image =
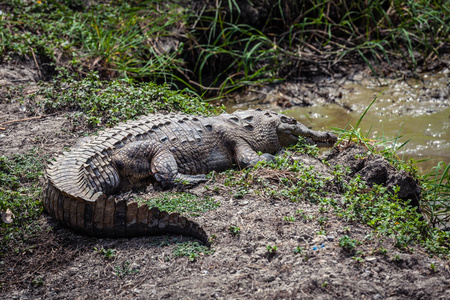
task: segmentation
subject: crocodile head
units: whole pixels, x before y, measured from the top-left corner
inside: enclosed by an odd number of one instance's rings
[[[308,144],[314,144],[320,147],[332,147],[337,140],[337,136],[327,131],[324,132],[320,131],[314,131],[308,128],[304,125],[293,118],[283,115],[279,115],[279,121],[277,129],[278,138],[282,147],[285,147],[297,143],[299,137],[303,137]]]

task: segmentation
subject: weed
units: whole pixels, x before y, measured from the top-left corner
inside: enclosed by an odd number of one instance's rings
[[[345,250],[350,252],[351,251],[360,243],[358,240],[350,238],[349,236],[345,235],[339,239],[339,246],[343,248]]]
[[[320,217],[316,220],[318,221],[319,225],[323,225],[327,223],[328,219],[328,217]]]
[[[304,138],[300,136],[298,142],[294,145],[287,148],[289,150],[305,154],[312,157],[318,157],[319,153],[319,148],[314,144],[310,144],[306,143],[305,138]],[[293,162],[295,163],[293,164],[297,163],[299,162]]]
[[[403,261],[402,257],[398,254],[395,254],[392,258],[393,261],[399,263]]]
[[[303,254],[304,247],[297,246],[294,250],[294,254]]]
[[[296,220],[297,219],[293,216],[287,216],[283,217],[284,221],[289,222],[295,222]]]
[[[276,245],[272,246],[273,245],[267,245],[266,248],[268,253],[271,254],[275,254],[278,250],[277,246]]]
[[[361,257],[352,257],[352,259],[353,259],[359,263],[362,263],[360,264],[364,263],[364,259]]]
[[[44,282],[44,278],[42,277],[38,277],[36,278],[31,282],[33,286],[38,287],[43,286]]]
[[[116,250],[114,249],[106,249],[102,247],[101,249],[94,247],[94,251],[97,253],[102,254],[106,259],[110,259],[116,256]]]
[[[383,247],[380,247],[380,249],[379,247],[377,251],[379,251],[377,252],[384,256],[386,256],[388,252],[389,251],[385,248]]]
[[[236,192],[233,195],[234,198],[237,199],[242,199],[248,192],[247,188],[245,187],[241,187],[243,188],[238,188]]]
[[[308,215],[303,213],[303,210],[298,210],[297,209],[296,214],[299,214],[304,221],[304,222],[308,222],[314,220],[316,217],[313,215],[309,215],[308,213]]]
[[[209,255],[213,253],[214,251],[205,246],[201,245],[196,242],[187,242],[183,243],[177,244],[176,248],[173,251],[173,255],[176,257],[183,256],[187,256],[191,262],[192,262],[196,261],[199,256],[202,255]]]
[[[322,228],[315,234],[320,235],[324,235],[324,237],[327,233],[325,229]]]
[[[132,268],[130,267],[130,263],[127,259],[122,265],[116,266],[114,267],[115,275],[120,278],[122,279],[129,275],[139,273],[140,270],[136,268]]]
[[[240,234],[240,227],[236,226],[230,226],[229,231],[230,229],[231,234],[235,236],[239,236]]]
[[[431,273],[436,273],[438,271],[436,265],[433,263],[430,264],[430,270],[433,272]]]

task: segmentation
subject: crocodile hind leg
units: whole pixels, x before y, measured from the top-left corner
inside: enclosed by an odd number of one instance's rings
[[[191,175],[183,174],[179,173],[178,166],[174,156],[170,151],[163,149],[153,157],[151,163],[151,167],[152,173],[157,182],[161,185],[163,189],[171,188],[177,186],[185,186],[194,185],[203,182],[207,181],[205,174]]]
[[[202,174],[198,175],[188,175],[179,173],[179,169],[176,160],[172,153],[161,144],[156,143],[149,141],[138,141],[129,144],[120,149],[113,155],[112,159],[116,166],[121,176],[121,190],[128,190],[139,185],[143,180],[153,176],[156,181],[160,184],[163,189],[168,189],[176,186],[197,184],[206,181],[206,177]]]

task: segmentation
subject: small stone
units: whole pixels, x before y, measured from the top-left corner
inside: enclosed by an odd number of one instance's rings
[[[334,241],[335,237],[331,235],[327,235],[329,236],[326,236],[328,241],[330,241],[330,242]]]
[[[368,257],[364,259],[366,260],[365,261],[373,263],[377,261],[377,258],[375,257]]]

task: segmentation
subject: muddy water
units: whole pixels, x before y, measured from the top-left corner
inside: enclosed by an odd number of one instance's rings
[[[450,162],[450,70],[446,68],[434,74],[421,74],[418,79],[398,80],[378,80],[361,73],[346,78],[334,79],[323,78],[312,84],[284,84],[280,86],[266,87],[256,91],[249,91],[244,94],[236,95],[226,105],[229,113],[237,109],[255,108],[260,107],[284,112],[316,130],[325,129],[329,130],[333,127],[344,128],[349,124],[354,126],[365,110],[375,97],[378,98],[365,116],[360,126],[362,130],[367,132],[370,138],[376,137],[394,141],[398,136],[397,146],[410,139],[410,141],[397,154],[402,158],[427,161],[418,163],[419,170],[423,173],[429,170],[440,161]]]

